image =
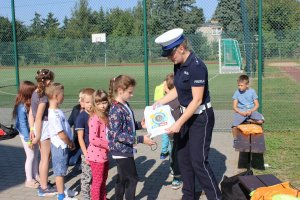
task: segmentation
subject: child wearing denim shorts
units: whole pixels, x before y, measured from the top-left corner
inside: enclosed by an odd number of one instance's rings
[[[69,150],[74,148],[73,137],[71,129],[62,110],[60,110],[58,106],[63,102],[64,98],[64,86],[59,83],[51,83],[46,90],[46,94],[49,100],[48,121],[48,128],[50,135],[51,145],[52,163],[53,171],[55,178],[58,195],[58,200],[69,200],[76,199],[66,196],[64,192],[64,176],[66,176],[68,167],[68,156]]]

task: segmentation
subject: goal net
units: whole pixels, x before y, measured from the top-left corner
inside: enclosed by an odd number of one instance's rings
[[[220,39],[219,42],[219,73],[221,74],[234,73],[241,73],[242,71],[242,62],[241,53],[239,48],[238,41],[233,39]]]

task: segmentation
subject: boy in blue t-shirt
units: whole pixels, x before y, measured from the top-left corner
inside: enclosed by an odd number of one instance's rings
[[[92,98],[94,91],[95,90],[91,88],[87,88],[82,91],[83,97],[83,102],[85,110],[80,113],[76,119],[75,125],[75,129],[77,132],[78,136],[78,140],[81,150],[82,153],[81,158],[82,175],[81,176],[81,190],[84,199],[91,199],[90,192],[92,177],[91,169],[89,163],[85,158],[87,158],[87,149],[89,145],[89,128],[88,124],[89,116],[89,112],[91,111],[92,105]]]
[[[238,90],[236,90],[232,98],[233,98],[233,103],[234,117],[233,121],[232,130],[233,137],[235,142],[237,137],[238,131],[237,126],[241,124],[246,121],[252,123],[260,124],[264,123],[264,119],[263,115],[258,112],[257,110],[259,107],[258,97],[254,89],[250,88],[249,85],[249,77],[246,75],[241,75],[238,79],[237,81],[238,85]]]

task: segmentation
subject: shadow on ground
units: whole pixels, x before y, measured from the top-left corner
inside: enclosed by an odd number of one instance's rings
[[[25,154],[23,148],[5,145],[1,144],[4,141],[0,141],[0,149],[1,154],[0,159],[1,182],[6,183],[4,184],[0,184],[0,192],[7,189],[15,186],[20,184],[24,184],[25,180],[24,164],[25,162]]]

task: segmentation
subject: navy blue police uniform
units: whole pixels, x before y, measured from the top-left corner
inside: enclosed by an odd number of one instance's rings
[[[210,96],[208,86],[208,72],[206,66],[203,61],[197,58],[195,54],[191,50],[191,52],[185,63],[174,65],[174,84],[177,90],[178,98],[183,110],[189,105],[193,98],[192,93],[192,87],[204,87],[204,92],[201,106],[197,110],[193,116],[185,123],[181,129],[181,138],[178,145],[178,159],[180,170],[182,174],[183,184],[182,193],[183,191],[183,200],[192,200],[196,199],[195,192],[195,177],[197,178],[208,199],[221,199],[221,193],[218,187],[218,185],[208,161],[208,156],[210,148],[212,133],[215,121],[214,112],[210,102]]]
[[[183,185],[182,191],[183,193],[183,200],[195,200],[195,177],[197,178],[202,188],[205,192],[206,196],[209,200],[221,200],[221,194],[216,180],[209,164],[208,159],[213,129],[215,121],[214,112],[210,102],[210,97],[208,85],[208,74],[206,66],[202,60],[198,59],[191,50],[190,54],[183,64],[174,64],[174,83],[177,93],[178,99],[181,105],[182,113],[193,99],[192,92],[192,87],[204,87],[202,103],[196,110],[194,114],[185,122],[180,131],[180,138],[178,142],[178,161],[180,170],[182,175]],[[181,43],[182,44],[185,40],[183,33],[183,29],[179,28],[175,28],[164,33],[155,39],[155,43],[156,43],[162,46],[162,57],[171,57]]]

